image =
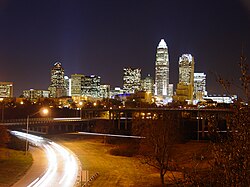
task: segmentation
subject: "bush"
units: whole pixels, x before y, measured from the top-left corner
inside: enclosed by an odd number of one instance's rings
[[[10,135],[10,140],[7,145],[7,147],[11,149],[25,151],[26,147],[26,143],[25,141],[18,138],[16,136]]]
[[[9,138],[9,133],[7,131],[6,127],[5,127],[1,125],[0,128],[0,147],[5,147],[6,145],[9,141],[10,137]]]
[[[141,139],[126,138],[115,137],[111,137],[107,136],[106,139],[106,143],[112,144],[115,145],[124,145],[135,144],[139,144],[140,140]]]
[[[136,144],[122,144],[124,145],[120,145],[110,150],[110,154],[113,155],[118,156],[122,156],[131,157],[137,154],[138,150],[138,145]]]

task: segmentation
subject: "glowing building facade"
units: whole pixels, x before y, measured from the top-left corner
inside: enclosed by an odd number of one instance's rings
[[[152,93],[153,95],[154,87],[154,81],[152,77],[151,77],[149,73],[146,78],[142,80],[142,85],[141,83],[142,87],[142,90],[148,92],[148,93]]]
[[[156,54],[155,71],[155,95],[159,97],[166,97],[170,96],[169,91],[169,59],[168,48],[164,39],[161,39],[161,40],[158,45]]]
[[[89,75],[91,76],[86,76],[84,77],[83,90],[83,96],[91,97],[95,98],[99,98],[100,96],[100,86],[101,80],[100,76],[94,75]]]
[[[56,62],[53,67],[51,71],[51,83],[48,89],[50,92],[50,97],[56,98],[59,97],[66,96],[66,88],[64,76],[64,70],[60,62]]]
[[[194,99],[198,100],[202,100],[203,97],[207,95],[206,86],[206,74],[204,73],[194,73]]]
[[[194,100],[193,99],[194,81],[194,59],[191,54],[183,54],[179,59],[179,83],[177,84],[176,95],[172,98],[176,101],[181,101],[181,102],[189,100],[190,101]]]
[[[47,90],[40,90],[30,89],[28,90],[24,90],[23,92],[23,96],[28,99],[32,101],[34,101],[40,98],[48,98],[49,96],[49,91]]]
[[[66,89],[66,96],[71,96],[71,78],[67,77],[69,76],[64,76],[65,85]]]
[[[13,82],[0,82],[0,98],[6,98],[13,97]]]
[[[141,69],[137,68],[124,68],[123,81],[123,89],[125,93],[135,93],[135,92],[140,90],[141,86]]]
[[[173,89],[173,84],[169,84],[168,89],[169,97],[172,97],[173,95],[173,93],[174,89],[173,91],[174,87]]]
[[[191,54],[183,54],[179,59],[179,83],[182,82],[186,84],[189,84],[193,85],[194,83],[194,59]]]
[[[82,96],[83,94],[84,79],[84,75],[80,74],[75,74],[71,75],[71,96]]]
[[[100,86],[100,98],[109,98],[110,96],[110,85],[105,85],[107,84],[103,85],[105,84],[101,85]]]
[[[119,87],[115,87],[115,88],[110,90],[110,98],[113,98],[114,100],[115,96],[120,95],[122,95],[124,93],[123,89],[122,89]]]

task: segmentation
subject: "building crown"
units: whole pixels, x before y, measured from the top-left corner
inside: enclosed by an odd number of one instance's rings
[[[164,39],[160,39],[162,40],[160,41],[157,48],[167,48],[166,41],[165,43]]]

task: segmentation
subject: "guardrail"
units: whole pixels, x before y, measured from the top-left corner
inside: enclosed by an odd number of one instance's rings
[[[4,120],[3,123],[16,123],[14,122],[19,123],[23,123],[21,122],[26,123],[27,122],[27,118],[23,118],[25,119],[12,119]],[[38,121],[50,121],[54,119],[52,118],[29,118],[29,122]]]
[[[29,122],[52,122],[67,121],[80,121],[85,120],[87,119],[75,118],[29,118]],[[25,119],[11,119],[5,120],[1,123],[26,123],[27,121],[26,117]]]
[[[82,187],[89,186],[90,186],[90,183],[97,179],[99,175],[99,173],[97,172],[91,177],[90,178],[87,182],[82,185]]]

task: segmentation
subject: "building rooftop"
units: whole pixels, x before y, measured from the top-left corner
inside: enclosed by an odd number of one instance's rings
[[[157,48],[167,48],[166,41],[165,43],[164,39],[160,39],[162,40],[160,41]]]

